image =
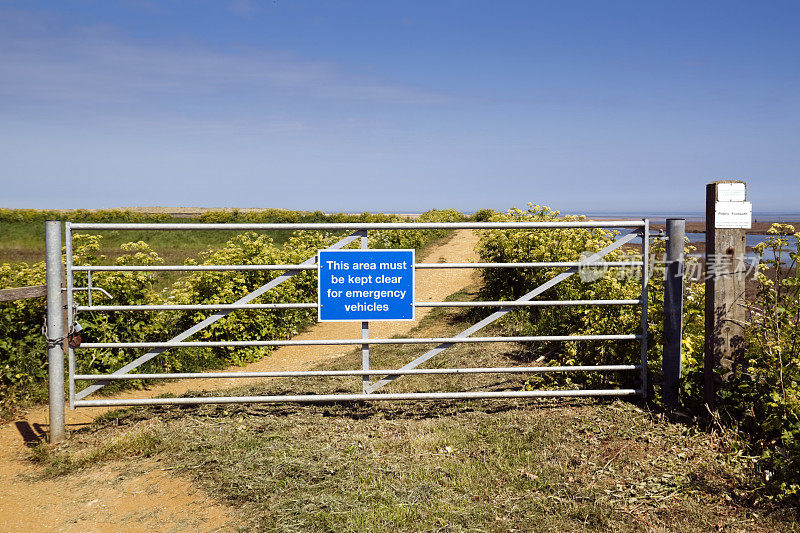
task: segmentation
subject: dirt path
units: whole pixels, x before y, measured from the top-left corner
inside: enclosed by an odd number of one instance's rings
[[[38,469],[28,459],[27,441],[34,440],[47,429],[47,410],[44,406],[33,410],[24,417],[0,428],[0,531],[234,531],[232,510],[193,488],[189,481],[169,475],[156,464],[145,463],[135,472],[124,471],[113,465],[43,481],[33,481]],[[353,348],[338,346],[291,346],[279,348],[263,360],[247,366],[227,369],[231,371],[260,371],[302,369],[345,354]],[[430,270],[417,271],[416,296],[417,301],[442,301],[449,295],[469,285],[474,269]],[[446,242],[430,249],[423,258],[427,262],[466,262],[476,259],[474,248],[478,238],[469,230],[460,230]],[[181,394],[188,390],[212,390],[232,387],[246,381],[201,379],[169,383],[152,387],[148,390],[122,393],[114,397],[151,397],[165,393]],[[360,324],[340,323],[318,323],[296,339],[342,338],[361,338]],[[410,331],[432,308],[416,308],[415,322],[380,322],[371,324],[370,337],[385,338]],[[94,408],[66,412],[67,430],[80,428],[108,409]]]

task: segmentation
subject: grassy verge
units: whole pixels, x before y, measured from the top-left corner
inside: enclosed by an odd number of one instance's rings
[[[120,418],[85,440],[86,451],[52,459],[51,469],[61,471],[105,460],[146,456],[158,459],[164,467],[190,477],[211,494],[242,510],[242,526],[254,530],[357,531],[508,530],[573,531],[587,529],[639,530],[654,529],[767,531],[797,529],[788,512],[755,510],[739,503],[735,463],[726,459],[724,441],[655,419],[628,403],[552,402],[490,402],[325,406],[209,407],[188,410],[161,409]]]
[[[212,248],[220,248],[240,231],[142,231],[138,230],[120,231],[100,231],[94,230],[88,233],[103,236],[100,253],[112,260],[121,254],[120,245],[129,242],[145,241],[169,264],[182,264],[186,258],[196,257],[199,252]],[[33,263],[44,260],[45,251],[44,244],[44,222],[0,222],[0,263],[4,262],[17,263],[22,262]],[[259,232],[269,235],[278,245],[283,243],[292,235],[290,231]],[[177,224],[187,220],[176,220]],[[198,222],[189,218],[188,222]]]
[[[120,460],[131,465],[145,457],[158,461],[161,467],[191,478],[205,490],[238,509],[241,528],[248,530],[310,531],[343,531],[580,530],[791,531],[799,528],[791,509],[749,507],[746,480],[750,463],[733,452],[735,444],[725,438],[676,424],[623,401],[545,401],[402,402],[311,405],[239,405],[137,409],[107,414],[90,429],[74,433],[68,445],[55,449],[37,448],[33,455],[46,466],[46,475],[57,475]],[[520,388],[524,384],[521,378],[477,376],[405,377],[392,384],[392,390]],[[508,365],[525,356],[526,348],[510,344],[503,346],[459,345],[429,362],[436,365]],[[358,390],[359,378],[317,380],[269,381],[220,394],[281,394],[289,391],[318,393]],[[437,309],[413,332],[415,336],[452,333],[465,325],[466,312]],[[421,348],[380,346],[373,349],[373,366],[399,365],[415,356]],[[350,369],[359,365],[360,354],[356,351],[326,366]]]

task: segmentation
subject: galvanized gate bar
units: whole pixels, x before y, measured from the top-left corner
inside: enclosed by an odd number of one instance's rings
[[[144,305],[122,305],[76,306],[76,311],[99,312],[124,311],[159,311],[182,310],[249,309],[260,310],[302,308],[317,308],[319,303],[313,302],[304,303],[235,304],[166,304]],[[537,300],[520,302],[516,301],[455,301],[433,302],[415,302],[415,307],[521,307],[544,306],[572,306],[595,305],[639,305],[642,300],[634,299],[628,300]]]
[[[72,267],[74,271],[98,272],[143,271],[252,271],[275,270],[318,270],[319,266],[315,264],[311,265],[302,265],[85,265]],[[583,266],[582,262],[534,262],[502,263],[448,263],[417,263],[413,265],[413,269],[486,268],[550,268]],[[594,267],[636,267],[641,266],[641,261],[612,261],[592,263]]]
[[[583,265],[588,265],[592,262],[603,257],[639,236],[639,232],[633,231],[620,237],[611,244],[582,261]],[[530,300],[569,277],[578,271],[578,267],[573,267],[539,286],[521,297],[516,301],[525,301]],[[515,308],[509,307],[496,312],[460,333],[455,337],[467,337],[494,322]],[[452,346],[452,342],[447,342],[429,351],[403,366],[401,370],[410,369],[418,366]],[[397,378],[399,374],[391,374],[376,382],[371,386],[369,392],[371,393],[386,385]]]
[[[72,235],[71,222],[67,221],[65,225],[65,273],[67,293],[68,329],[73,330],[75,321],[74,283],[73,272],[73,239]],[[76,389],[75,382],[72,378],[75,372],[75,350],[68,342],[68,392],[70,409],[74,409],[74,404],[76,400]],[[91,289],[87,292],[91,295]]]
[[[182,373],[128,374],[117,375],[111,374],[79,374],[74,376],[76,380],[98,381],[106,379],[115,381],[132,380],[166,379],[245,378],[317,377],[333,377],[366,376],[373,374],[397,373],[404,375],[419,375],[442,374],[448,375],[469,374],[500,373],[548,373],[602,371],[621,371],[640,370],[640,365],[570,365],[566,366],[506,367],[451,368],[430,368],[401,370],[391,369],[335,370],[309,371],[274,371],[252,372],[216,372]]]
[[[514,229],[563,228],[640,228],[644,226],[643,220],[593,221],[564,221],[514,222],[408,222],[386,223],[224,223],[72,223],[72,229],[79,230],[181,230],[187,231],[202,230],[397,230],[432,229]]]
[[[283,270],[318,270],[318,265],[314,264],[308,264],[286,265],[278,264],[276,265],[83,265],[74,267],[74,271],[101,272],[144,271],[260,271]]]
[[[640,334],[614,334],[604,335],[573,335],[527,336],[470,337],[465,336],[422,338],[344,339],[286,340],[216,341],[189,341],[177,342],[173,341],[153,342],[86,342],[81,344],[80,349],[129,348],[158,348],[238,347],[281,346],[353,345],[374,344],[414,344],[512,342],[563,341],[606,340],[635,340],[640,338]],[[364,340],[370,341],[365,344]]]
[[[301,272],[301,270],[290,270],[261,287],[236,301],[235,304],[244,304],[262,295],[287,280]],[[170,342],[178,342],[189,337],[230,314],[234,310],[221,310],[218,312],[173,338]],[[113,373],[115,374],[124,374],[157,356],[167,348],[163,346],[143,355]],[[81,399],[105,386],[108,382],[101,382],[90,386],[77,393],[76,399]],[[357,232],[340,240],[328,249],[339,249],[359,238],[360,234]],[[314,255],[301,264],[308,264],[316,262],[318,256]]]
[[[536,307],[559,306],[580,306],[603,305],[639,305],[642,300],[634,299],[627,300],[544,300],[518,301],[477,301],[473,302],[461,301],[439,302],[422,302],[415,304],[418,307]]]
[[[585,266],[585,263],[578,261],[567,261],[565,262],[522,262],[500,263],[420,263],[414,266],[419,269],[437,269],[460,268],[545,268],[576,267]],[[641,266],[641,261],[609,261],[607,262],[596,262],[592,263],[592,267],[632,267]]]
[[[166,304],[144,305],[110,305],[88,306],[76,306],[77,311],[98,312],[125,311],[158,311],[181,310],[224,310],[260,309],[264,310],[277,309],[310,308],[318,308],[317,302],[307,302],[305,303],[276,303],[254,304]]]
[[[414,393],[344,394],[297,395],[221,397],[122,399],[83,400],[75,403],[77,407],[176,405],[220,404],[245,403],[280,403],[284,402],[309,403],[374,400],[398,401],[405,400],[438,400],[483,399],[536,398],[571,397],[596,397],[631,396],[641,394],[639,389],[602,389],[598,390],[560,390],[512,391],[448,392]]]

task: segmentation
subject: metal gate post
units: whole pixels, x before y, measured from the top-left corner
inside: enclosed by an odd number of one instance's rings
[[[369,344],[362,344],[362,370],[369,370],[370,363],[369,360]],[[370,376],[365,374],[362,378],[362,392],[366,394],[370,393]],[[363,230],[360,240],[360,249],[368,249],[368,230]],[[369,339],[369,321],[362,321],[362,339]]]
[[[664,317],[663,380],[662,395],[665,407],[672,409],[679,407],[679,387],[681,372],[681,358],[683,317],[684,261],[685,219],[666,219],[666,233],[667,237],[664,303]]]
[[[61,278],[62,265],[61,254],[61,221],[47,220],[46,224],[46,286],[47,294],[46,317],[46,334],[48,349],[48,371],[50,442],[55,443],[63,441],[65,436],[64,360],[64,355],[62,344],[64,335],[63,328],[63,312]]]
[[[647,378],[648,374],[647,358],[648,344],[648,333],[649,329],[648,324],[649,290],[649,279],[650,275],[649,262],[649,240],[650,236],[648,219],[644,219],[644,226],[642,230],[642,268],[641,272],[642,276],[641,295],[641,372],[640,376],[641,384],[642,398],[646,400],[648,392],[648,382]]]

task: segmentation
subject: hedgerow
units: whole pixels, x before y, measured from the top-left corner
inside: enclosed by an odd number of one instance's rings
[[[192,272],[163,288],[154,272],[96,272],[93,277],[93,284],[110,289],[114,298],[110,301],[97,291],[93,294],[94,303],[119,305],[154,304],[230,303],[281,275],[279,271]],[[22,403],[43,400],[46,396],[46,346],[41,330],[44,313],[44,297],[0,303],[0,414]],[[345,236],[346,232],[296,231],[280,246],[268,236],[246,231],[229,240],[224,247],[203,252],[188,264],[298,264]],[[76,318],[83,328],[82,339],[109,342],[137,342],[168,339],[209,316],[212,312],[194,311],[128,312],[114,311],[82,313]],[[195,335],[192,340],[287,339],[311,323],[317,312],[313,309],[236,311]],[[146,372],[183,372],[250,362],[268,353],[269,347],[168,350],[140,368]],[[212,211],[201,217],[205,222],[405,222],[404,218],[384,214],[336,215],[271,210],[264,212]],[[303,272],[288,279],[252,303],[316,301],[316,273]],[[439,230],[374,230],[369,232],[370,248],[420,248],[448,232]],[[102,349],[79,353],[76,363],[78,373],[103,373],[113,371],[144,352],[124,349]],[[45,284],[45,264],[41,263],[1,264],[0,269],[0,288]],[[74,234],[74,265],[108,264],[108,259],[100,254],[102,236]],[[121,254],[112,261],[118,265],[157,265],[164,260],[143,241],[121,244]],[[13,217],[15,222],[50,218],[61,212],[42,212],[30,210],[5,210],[0,216]],[[432,210],[419,216],[421,221],[457,221],[465,216],[453,210]],[[86,272],[74,272],[75,286],[87,286]],[[75,304],[86,305],[89,299],[85,292],[75,292]],[[119,216],[127,221],[128,211]],[[142,384],[129,381],[128,386]]]
[[[800,283],[797,267],[800,256],[800,233],[795,233],[795,228],[787,224],[775,224],[769,229],[766,241],[754,247],[760,258],[756,295],[748,304],[749,319],[746,325],[746,349],[744,361],[734,361],[733,370],[721,384],[719,406],[724,420],[736,427],[749,443],[747,452],[756,456],[763,476],[756,487],[758,494],[768,498],[787,498],[800,499]],[[795,249],[789,251],[789,265],[781,265],[781,250],[788,248],[791,234],[797,238]]]
[[[47,381],[46,344],[42,331],[44,320],[44,298],[0,302],[0,417],[13,406],[21,402],[44,400],[47,391],[43,386]],[[45,284],[45,273],[44,262],[31,265],[21,265],[13,267],[8,264],[0,264],[0,288],[41,285]]]
[[[734,370],[720,385],[718,406],[723,422],[740,432],[746,446],[739,452],[756,455],[763,477],[754,485],[754,496],[795,500],[800,493],[800,334],[800,281],[796,269],[800,248],[790,253],[791,265],[780,269],[779,250],[786,248],[794,228],[788,225],[774,225],[769,238],[755,249],[761,255],[755,300],[749,303],[746,360],[734,362]],[[584,250],[596,251],[610,244],[618,233],[608,229],[575,229],[495,230],[484,232],[478,248],[482,261],[503,262],[578,261]],[[638,307],[621,306],[523,308],[505,316],[501,324],[512,335],[624,334],[640,332]],[[684,320],[681,387],[684,409],[698,416],[709,414],[703,400],[704,320],[704,285],[687,280],[684,298]],[[642,283],[637,268],[582,271],[541,294],[540,299],[638,299]],[[540,343],[529,346],[525,357],[553,365],[571,364],[582,365],[638,363],[639,342],[598,342]],[[564,270],[560,269],[484,269],[482,300],[515,300]],[[656,239],[648,259],[655,268],[648,284],[650,317],[648,367],[649,383],[660,383],[663,340],[663,268],[658,267],[664,245]],[[634,375],[581,375],[565,377],[558,375],[532,378],[530,387],[546,385],[635,386],[639,385]],[[493,221],[535,221],[580,220],[584,217],[564,217],[548,208],[532,205],[526,212],[516,209],[489,217]],[[635,259],[636,252],[622,249],[609,254],[602,260],[615,261]],[[651,402],[658,406],[660,397],[651,395]]]
[[[47,220],[69,220],[77,222],[131,222],[163,222],[172,221],[170,214],[142,213],[121,209],[88,210],[84,209],[70,210],[49,210],[0,208],[0,223],[7,222],[23,223],[36,222],[43,222]]]
[[[513,231],[493,230],[484,232],[478,248],[482,262],[542,262],[579,261],[611,244],[620,233],[615,230],[596,228],[548,228]],[[566,335],[635,334],[641,332],[641,314],[638,306],[597,305],[593,306],[562,306],[521,308],[505,316],[501,323],[510,335]],[[576,300],[639,299],[641,291],[641,266],[628,266],[620,268],[585,268],[549,289],[536,298],[546,300]],[[586,365],[637,364],[641,357],[639,341],[578,341],[574,342],[546,342],[530,344],[526,358],[554,365]],[[487,300],[515,300],[564,271],[563,268],[483,269],[481,298]],[[656,242],[648,259],[652,269],[657,271],[648,281],[648,290],[651,304],[648,337],[651,384],[660,380],[661,365],[663,284],[659,278],[664,270],[654,259],[663,253],[663,243]],[[495,213],[488,219],[497,222],[522,222],[567,220],[576,221],[585,220],[583,216],[561,216],[559,212],[539,205],[530,205],[528,210],[513,209],[505,213]],[[590,386],[639,386],[638,376],[629,373],[588,373],[569,376],[569,382],[578,382]],[[690,286],[687,292],[690,299],[687,328],[696,332],[702,325],[702,299],[696,297],[697,286]],[[641,260],[639,249],[621,247],[607,254],[600,260],[629,262]],[[702,360],[702,343],[689,342],[691,358]],[[535,377],[530,385],[562,379],[558,376]]]
[[[309,212],[278,209],[241,210],[235,209],[217,209],[204,211],[198,215],[185,218],[176,218],[168,213],[145,213],[123,209],[111,209],[89,210],[85,209],[63,210],[12,209],[0,207],[0,223],[19,223],[42,222],[49,220],[69,220],[75,222],[109,222],[126,223],[149,222],[168,222],[239,223],[328,223],[335,222],[346,223],[369,222],[402,222],[410,220],[395,214],[367,213],[354,214],[348,213],[324,213],[320,211]],[[450,209],[442,210],[432,209],[419,216],[419,221],[464,221],[467,217],[458,211]]]

